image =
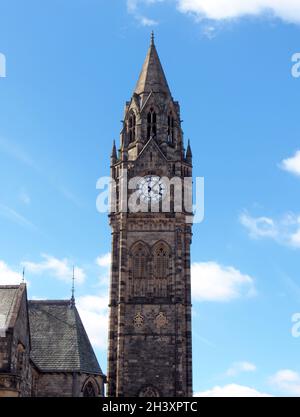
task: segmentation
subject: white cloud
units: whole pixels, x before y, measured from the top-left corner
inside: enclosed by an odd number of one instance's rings
[[[300,375],[299,373],[289,369],[285,369],[279,371],[269,379],[270,383],[276,387],[280,391],[290,395],[296,396],[300,396]]]
[[[99,282],[102,287],[107,287],[109,280],[109,271],[111,264],[111,253],[107,253],[96,258],[96,263],[101,269],[101,274],[99,277]]]
[[[108,329],[108,298],[103,296],[86,295],[76,299],[76,305],[83,323],[91,342],[93,346],[104,350],[107,349]]]
[[[165,0],[127,0],[127,9],[129,13],[133,15],[135,19],[139,22],[140,25],[145,26],[150,26],[152,27],[158,25],[157,21],[150,18],[139,12],[139,6],[144,3],[144,4],[149,5],[159,2],[163,2]]]
[[[295,155],[289,158],[283,160],[280,165],[280,168],[284,170],[297,176],[300,176],[300,150],[299,150],[297,151],[296,151]]]
[[[158,25],[158,22],[152,19],[148,18],[144,16],[139,16],[138,19],[140,22],[142,26],[152,27]]]
[[[256,16],[263,15],[267,13],[279,18],[285,21],[290,22],[300,23],[300,4],[298,0],[215,0],[177,0],[178,9],[182,12],[194,14],[199,19],[205,18],[215,20],[223,20],[234,19],[246,16]]]
[[[22,274],[16,271],[11,268],[2,260],[0,260],[0,285],[17,285],[21,283],[22,281]]]
[[[278,232],[277,228],[272,218],[266,217],[258,217],[256,218],[252,217],[246,213],[243,213],[240,217],[240,222],[243,226],[247,228],[251,237],[254,238],[269,237],[274,238],[277,236]]]
[[[291,246],[295,247],[300,248],[300,222],[298,223],[299,225],[299,230],[291,235],[290,237],[290,241],[289,241]]]
[[[224,302],[233,300],[245,296],[251,296],[255,294],[254,283],[254,279],[248,275],[242,273],[238,270],[231,266],[223,266],[215,262],[204,262],[200,263],[193,263],[191,271],[192,285],[192,296],[195,301],[213,301]]]
[[[300,215],[291,212],[286,214],[281,218],[277,220],[267,217],[254,217],[245,212],[239,218],[240,223],[247,229],[250,237],[254,239],[270,238],[276,241],[277,243],[289,246],[295,248],[300,248]]]
[[[178,11],[184,14],[191,14],[199,21],[206,19],[213,21],[226,21],[249,16],[256,17],[268,15],[275,18],[279,18],[286,22],[300,24],[300,4],[299,0],[127,0],[127,8],[130,13],[136,13],[143,3],[147,5],[168,1],[174,4]]]
[[[231,377],[239,375],[240,373],[247,372],[252,372],[256,371],[256,366],[252,363],[245,361],[241,361],[243,362],[237,362],[232,365],[226,372],[226,375]]]
[[[138,4],[140,0],[127,0],[127,8],[128,12],[132,13],[136,11],[137,9]]]
[[[108,254],[102,255],[96,259],[96,262],[98,266],[103,267],[110,267],[111,263],[111,253],[106,253]]]
[[[54,277],[70,283],[72,278],[73,271],[73,267],[71,262],[67,258],[59,259],[47,254],[43,254],[42,257],[44,260],[40,262],[23,261],[22,264],[26,269],[29,273],[40,275],[46,273],[53,274]],[[80,284],[83,283],[86,277],[85,273],[83,269],[75,266],[75,276],[76,282]]]
[[[257,391],[256,389],[246,386],[235,384],[230,384],[223,386],[216,386],[209,390],[200,392],[194,394],[195,397],[270,397],[271,395]]]

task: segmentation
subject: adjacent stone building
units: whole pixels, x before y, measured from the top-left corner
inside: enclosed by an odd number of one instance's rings
[[[104,385],[105,379],[97,360],[73,300],[45,301],[27,301],[26,284],[16,286],[0,286],[0,397],[99,397],[104,396]]]

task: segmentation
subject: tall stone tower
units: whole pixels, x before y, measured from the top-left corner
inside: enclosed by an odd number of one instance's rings
[[[192,155],[189,143],[185,153],[181,124],[179,103],[173,99],[159,59],[152,34],[150,46],[139,78],[131,100],[126,104],[120,147],[118,154],[114,143],[111,158],[111,176],[116,182],[111,191],[116,198],[116,206],[109,216],[112,230],[112,266],[111,270],[108,369],[108,396],[127,397],[133,396],[156,397],[164,396],[185,397],[192,395],[191,293],[190,280],[190,248],[192,233],[191,210],[184,208],[183,178],[192,178]],[[139,208],[128,209],[125,202],[132,197],[140,204]],[[163,209],[163,204],[170,197],[170,210]],[[131,181],[127,195],[126,180]],[[168,184],[168,180],[174,181],[173,185]]]

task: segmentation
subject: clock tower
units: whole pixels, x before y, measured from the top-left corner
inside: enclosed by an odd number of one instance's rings
[[[132,98],[125,106],[123,127],[120,137],[120,148],[118,152],[114,143],[111,158],[111,175],[114,185],[111,190],[114,207],[109,216],[112,230],[112,262],[110,284],[110,299],[108,369],[108,396],[117,397],[185,397],[192,396],[192,358],[190,248],[192,236],[192,222],[191,209],[186,195],[191,195],[192,157],[190,145],[184,150],[179,103],[173,99],[154,43],[154,34]]]

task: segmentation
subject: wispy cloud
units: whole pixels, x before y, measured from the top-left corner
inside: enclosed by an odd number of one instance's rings
[[[259,239],[268,238],[273,240],[280,244],[281,244],[295,248],[300,248],[300,215],[291,212],[286,214],[277,220],[267,216],[255,217],[251,216],[248,212],[245,212],[240,215],[239,220],[242,225],[247,229],[249,236],[253,239]]]
[[[191,268],[192,288],[192,298],[196,301],[205,301],[228,302],[243,297],[247,297],[255,295],[255,289],[254,280],[251,276],[242,273],[237,269],[231,266],[224,266],[214,262],[202,262],[200,263],[193,263]]]
[[[256,365],[253,364],[253,363],[245,361],[240,361],[242,362],[237,362],[233,363],[231,367],[226,371],[226,375],[231,377],[236,376],[237,376],[241,373],[248,372],[252,372],[256,371]]]
[[[300,176],[300,150],[298,150],[292,157],[285,159],[279,164],[280,168],[294,175],[299,176]]]
[[[136,20],[138,21],[140,25],[144,26],[151,27],[158,25],[158,21],[155,20],[148,17],[143,13],[141,12],[140,7],[143,3],[147,5],[154,4],[152,3],[161,2],[165,0],[127,0],[127,9],[129,13],[133,15]]]
[[[28,166],[37,170],[39,170],[38,169],[35,163],[29,154],[17,144],[2,137],[0,137],[0,152],[4,153],[24,164]]]
[[[55,189],[64,197],[78,207],[81,208],[85,205],[70,189],[65,186],[61,184],[61,181],[57,181],[54,176],[52,176],[45,172],[23,148],[17,144],[4,138],[0,137],[0,152],[4,153],[14,159],[34,170],[36,172],[41,176],[46,179],[49,184]]]
[[[46,273],[50,274],[54,277],[66,282],[71,282],[73,270],[72,262],[66,258],[60,259],[47,254],[43,254],[42,257],[43,260],[39,262],[23,261],[22,264],[26,269],[26,270],[32,274],[41,275]],[[85,271],[81,268],[75,266],[75,279],[78,284],[82,284],[85,280],[86,276]]]
[[[272,218],[263,216],[259,217],[253,217],[246,212],[245,212],[240,215],[239,221],[249,232],[250,237],[255,239],[258,238],[262,238],[267,237],[272,238],[276,238],[278,234],[277,226]]]
[[[76,206],[80,208],[84,207],[85,206],[84,202],[77,197],[71,190],[62,185],[55,185],[60,193],[68,200]],[[55,184],[57,183],[52,180],[52,183]]]
[[[13,222],[23,227],[35,230],[37,229],[35,225],[22,215],[13,209],[7,206],[0,203],[0,216],[5,218],[12,222]]]
[[[22,189],[19,194],[19,198],[21,202],[25,205],[30,205],[31,201],[31,199],[29,193],[24,189]]]
[[[271,395],[266,393],[261,392],[251,387],[242,385],[234,384],[229,384],[224,386],[216,386],[208,390],[200,392],[194,394],[195,397],[271,397]]]
[[[152,27],[158,25],[158,22],[152,19],[148,18],[144,16],[138,16],[137,18],[141,24],[143,26]]]

